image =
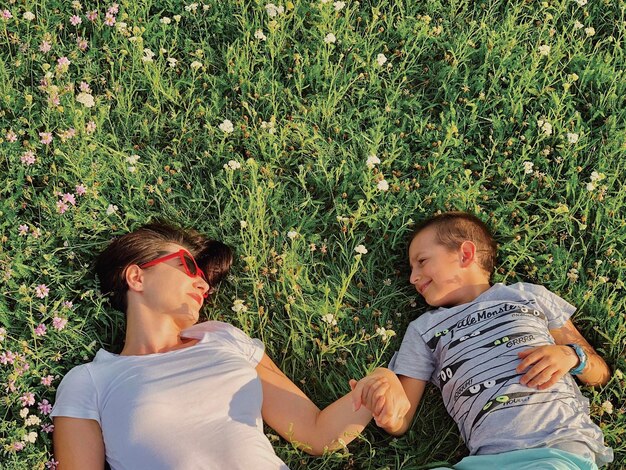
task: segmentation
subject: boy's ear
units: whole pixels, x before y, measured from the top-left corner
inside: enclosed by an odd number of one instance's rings
[[[461,267],[468,267],[476,258],[476,246],[473,242],[469,241],[464,241],[461,245],[459,251]]]
[[[124,274],[126,282],[128,286],[129,290],[139,292],[143,291],[143,273],[141,269],[138,265],[134,264],[127,267]]]

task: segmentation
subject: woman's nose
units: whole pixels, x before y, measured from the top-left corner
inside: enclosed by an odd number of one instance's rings
[[[209,284],[201,276],[197,276],[195,280],[195,285],[197,288],[202,290],[202,294],[204,298],[208,298],[207,297],[211,288]]]

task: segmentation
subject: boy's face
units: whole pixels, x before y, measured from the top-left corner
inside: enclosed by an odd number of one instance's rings
[[[460,246],[455,252],[437,242],[435,229],[430,226],[418,233],[409,246],[409,260],[411,268],[410,282],[429,305],[437,307],[458,305],[466,302],[463,289],[466,285],[465,274],[463,267],[463,253]]]

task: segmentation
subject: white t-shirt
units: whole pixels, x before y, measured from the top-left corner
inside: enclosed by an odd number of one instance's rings
[[[261,414],[262,388],[255,369],[265,351],[261,341],[250,338],[234,326],[221,322],[211,321],[195,325],[183,332],[183,337],[199,339],[198,344],[171,352],[134,356],[120,356],[100,349],[92,362],[73,368],[60,383],[52,415],[96,420],[100,424],[105,445],[106,460],[113,470],[230,469],[289,469],[276,455],[264,432]]]

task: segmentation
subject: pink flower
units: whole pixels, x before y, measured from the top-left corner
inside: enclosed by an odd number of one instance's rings
[[[83,196],[86,192],[86,187],[82,184],[78,184],[80,185],[76,185],[75,190],[78,196]],[[69,302],[70,304],[72,303],[70,302]]]
[[[39,132],[40,140],[41,143],[45,145],[47,145],[51,143],[53,139],[53,136],[51,132]]]
[[[82,23],[82,19],[77,15],[72,15],[70,19],[70,23],[74,26],[76,26]]]
[[[76,131],[74,128],[70,128],[58,134],[62,141],[63,142],[72,138],[76,136]]]
[[[18,452],[24,449],[25,445],[23,442],[15,441],[10,446],[10,450],[12,450],[16,452]]]
[[[54,428],[54,425],[49,423],[50,424],[45,424],[41,426],[42,431],[46,433],[50,433],[53,432]]]
[[[35,401],[35,397],[33,393],[31,392],[25,392],[19,399],[23,407],[30,406],[34,405]]]
[[[79,89],[83,92],[91,93],[91,91],[90,87],[88,83],[84,81],[81,81],[79,87]]]
[[[105,19],[104,24],[108,26],[114,26],[116,22],[116,17],[109,13],[107,13],[105,17]]]
[[[9,130],[6,134],[5,138],[6,136],[7,141],[12,142],[18,141],[17,140],[17,136],[13,130]]]
[[[109,7],[108,11],[111,15],[115,15],[117,14],[119,10],[119,6],[117,3],[114,3]]]
[[[43,399],[42,402],[38,402],[38,409],[43,415],[47,415],[51,412],[52,408],[52,406],[48,401],[47,399]]]
[[[19,232],[19,236],[26,236],[28,231],[29,231],[29,226],[25,224],[23,224],[18,227]]]
[[[51,460],[45,463],[45,467],[50,470],[56,470],[59,463],[59,461],[54,460],[54,458],[51,459]],[[44,432],[52,432],[50,431],[45,431],[44,429]],[[43,426],[42,429],[43,431]]]
[[[4,9],[1,13],[1,15],[0,15],[3,19],[7,20],[13,17],[10,11],[6,9]]]
[[[40,237],[41,235],[41,229],[37,227],[35,227],[32,232],[32,237],[36,239]]]
[[[84,38],[80,37],[78,38],[77,39],[77,47],[82,51],[83,51],[87,50],[88,46],[88,41]]]
[[[98,15],[98,14],[97,10],[92,10],[87,13],[87,19],[93,22],[97,19]]]
[[[31,150],[29,150],[24,152],[20,159],[22,163],[26,165],[27,166],[33,165],[35,163],[36,159],[34,152]]]
[[[40,43],[39,49],[42,53],[46,53],[50,51],[51,49],[51,44],[47,41],[43,40],[41,44]]]
[[[12,351],[8,350],[7,351],[0,353],[0,364],[6,365],[7,364],[13,364],[17,356]]]
[[[61,67],[65,66],[69,66],[71,63],[71,61],[65,56],[58,58],[57,61],[58,66],[62,66]]]
[[[47,328],[46,327],[44,324],[40,324],[35,328],[34,332],[36,336],[44,336],[46,333]]]
[[[86,124],[86,128],[85,130],[87,134],[92,134],[96,129],[96,124],[94,121],[90,121]]]
[[[68,321],[67,319],[56,316],[55,315],[52,322],[53,326],[56,330],[60,331],[64,329]]]
[[[61,214],[63,214],[68,210],[69,206],[61,200],[60,200],[56,202],[57,211]]]
[[[62,201],[70,204],[73,206],[77,205],[76,204],[75,196],[73,194],[69,193],[65,193],[62,197]]]
[[[52,375],[48,375],[46,376],[41,378],[41,384],[45,386],[51,386],[52,382],[54,378]]]
[[[44,298],[48,296],[50,291],[50,290],[45,284],[41,284],[37,286],[36,285],[35,291],[36,289],[36,297],[40,298]]]

